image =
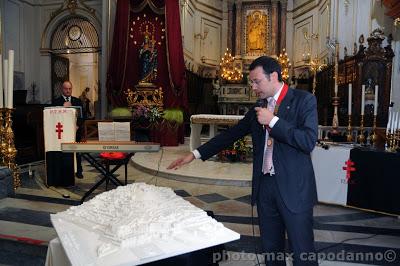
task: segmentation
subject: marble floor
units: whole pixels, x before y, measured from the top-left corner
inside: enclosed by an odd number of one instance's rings
[[[203,210],[212,211],[216,219],[229,228],[241,234],[240,240],[225,244],[225,251],[214,255],[221,259],[220,266],[264,265],[262,255],[257,259],[255,253],[260,251],[260,242],[256,211],[250,204],[250,185],[251,163],[221,163],[212,159],[206,162],[198,160],[187,166],[177,170],[166,170],[166,166],[173,160],[190,149],[186,144],[178,147],[164,147],[159,153],[138,153],[133,156],[128,168],[128,183],[139,182],[170,187],[179,195]],[[84,161],[84,179],[76,179],[76,186],[69,189],[46,187],[42,179],[44,175],[43,162],[31,166],[34,176],[28,177],[28,165],[22,167],[23,186],[17,190],[16,198],[7,198],[0,200],[0,265],[43,265],[49,240],[55,238],[56,234],[50,222],[49,215],[66,209],[73,205],[77,205],[82,196],[100,177],[96,169]],[[389,216],[336,206],[318,204],[314,210],[314,224],[315,244],[318,254],[320,265],[400,265],[400,221],[397,217]],[[116,173],[122,181],[124,175],[122,167]],[[102,185],[94,194],[103,192],[106,188]],[[286,265],[291,265],[290,259]]]

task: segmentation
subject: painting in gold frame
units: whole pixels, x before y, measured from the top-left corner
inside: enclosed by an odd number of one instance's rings
[[[246,17],[246,55],[258,55],[267,53],[267,35],[268,17],[265,12],[259,10],[255,10],[248,13]]]

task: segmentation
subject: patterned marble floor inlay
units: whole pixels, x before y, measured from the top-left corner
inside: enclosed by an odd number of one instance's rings
[[[210,193],[212,194],[207,194],[196,196],[199,199],[207,203],[213,203],[227,200],[228,198],[221,195],[217,193]]]

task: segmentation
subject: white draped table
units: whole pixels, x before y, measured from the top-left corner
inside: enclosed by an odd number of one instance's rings
[[[223,115],[201,114],[197,115],[192,115],[190,118],[191,124],[190,145],[190,149],[193,150],[197,148],[201,145],[201,140],[200,136],[203,125],[209,124],[210,128],[209,133],[209,137],[211,138],[215,136],[217,132],[217,125],[233,125],[237,124],[239,120],[240,120],[245,116],[239,115]]]
[[[315,174],[318,197],[319,202],[343,205],[347,205],[347,200],[348,186],[346,182],[346,171],[342,168],[345,166],[345,162],[350,159],[350,151],[352,147],[346,146],[336,146],[330,145],[325,148],[316,146],[311,155]]]

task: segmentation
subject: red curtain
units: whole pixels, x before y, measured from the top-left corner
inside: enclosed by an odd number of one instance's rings
[[[107,95],[110,102],[112,106],[122,106],[126,105],[126,97],[123,93],[124,89],[122,85],[124,80],[128,49],[127,48],[129,20],[130,10],[130,5],[129,0],[118,0],[117,5],[114,29],[113,41],[107,76]]]
[[[158,55],[158,79],[154,82],[158,87],[162,87],[164,95],[164,107],[169,108],[173,107],[187,110],[188,105],[184,63],[180,22],[179,4],[178,0],[170,0],[166,1],[162,0],[118,0],[116,14],[113,42],[107,80],[107,94],[110,101],[113,106],[126,106],[126,92],[128,88],[134,89],[134,86],[138,84],[139,80],[139,66],[138,62],[139,50],[144,38],[143,29],[147,24],[151,29],[154,25],[154,33]],[[162,8],[165,14],[158,14]]]
[[[180,23],[180,18],[179,5],[178,0],[166,0],[165,3],[165,15],[167,27],[167,45],[169,58],[169,71],[172,90],[173,94],[171,95],[171,99],[168,99],[168,107],[182,107],[187,111],[188,105],[185,70],[182,41],[182,37]]]

